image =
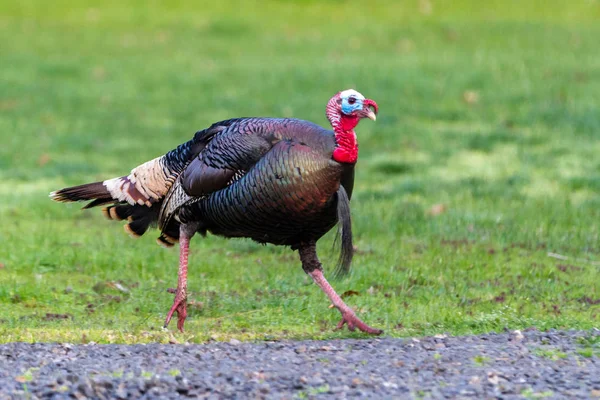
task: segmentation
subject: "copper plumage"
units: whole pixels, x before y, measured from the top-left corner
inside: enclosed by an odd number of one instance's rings
[[[325,111],[334,131],[304,120],[273,118],[239,118],[219,122],[195,134],[191,140],[162,156],[136,167],[126,176],[59,190],[50,194],[51,199],[62,202],[90,200],[84,208],[105,205],[103,212],[108,219],[127,220],[126,231],[133,237],[141,236],[153,225],[160,230],[159,244],[169,248],[179,241],[180,255],[178,282],[174,302],[165,321],[166,327],[174,313],[178,315],[178,328],[182,331],[187,314],[187,270],[190,239],[197,233],[250,238],[258,242],[289,246],[299,252],[303,269],[326,294],[342,315],[341,327],[346,323],[351,330],[357,328],[372,335],[382,332],[363,323],[334,291],[325,278],[316,251],[316,242],[337,224],[341,227],[341,254],[338,271],[343,273],[349,270],[353,250],[349,202],[353,189],[355,164],[358,157],[358,146],[354,128],[362,118],[374,119],[378,109],[377,104],[352,89],[337,93],[328,103]]]

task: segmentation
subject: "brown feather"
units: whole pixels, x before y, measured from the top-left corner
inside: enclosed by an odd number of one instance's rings
[[[103,184],[103,182],[95,182],[93,183],[85,184],[61,189],[57,191],[50,193],[50,198],[55,201],[62,202],[71,202],[85,200],[111,199],[111,196],[107,189]]]
[[[128,233],[130,237],[134,238],[138,238],[142,235],[140,235],[133,231],[131,227],[130,228],[130,224],[126,224],[125,226],[124,224],[124,230]]]

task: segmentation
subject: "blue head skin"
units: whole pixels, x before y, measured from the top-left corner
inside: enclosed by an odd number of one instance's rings
[[[355,90],[350,89],[344,91],[340,93],[341,105],[341,109],[343,113],[347,115],[351,115],[355,112],[363,109],[363,102],[366,98],[364,96]]]

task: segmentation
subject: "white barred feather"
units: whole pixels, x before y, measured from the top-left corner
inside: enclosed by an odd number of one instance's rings
[[[120,201],[124,201],[132,205],[136,204],[145,205],[149,207],[155,202],[159,200],[165,196],[173,184],[174,180],[177,178],[177,174],[167,170],[164,165],[164,156],[149,161],[133,169],[127,177],[122,177],[110,179],[103,182],[112,197]]]

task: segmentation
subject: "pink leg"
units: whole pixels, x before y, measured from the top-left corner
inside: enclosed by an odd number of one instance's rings
[[[342,314],[342,319],[338,324],[336,329],[341,329],[345,323],[348,325],[349,330],[353,331],[357,328],[365,333],[378,335],[384,332],[369,326],[359,319],[351,308],[347,306],[326,279],[323,274],[321,265],[316,254],[316,243],[303,244],[299,249],[300,257],[302,261],[303,269],[310,275],[313,280],[324,292],[329,298],[333,304]]]
[[[328,282],[320,269],[316,269],[309,273],[313,280],[325,293],[329,298],[333,304],[342,314],[342,319],[337,325],[336,329],[341,329],[345,323],[348,325],[349,330],[354,331],[356,327],[363,332],[376,335],[383,333],[384,331],[370,327],[357,317],[352,309],[346,305],[330,284]]]
[[[182,228],[179,240],[180,251],[180,255],[178,275],[178,285],[175,293],[175,297],[173,305],[167,315],[164,326],[166,329],[175,311],[178,313],[178,320],[177,327],[182,333],[187,313],[186,305],[187,301],[187,275],[188,265],[189,243],[191,235],[184,234],[184,232]]]

